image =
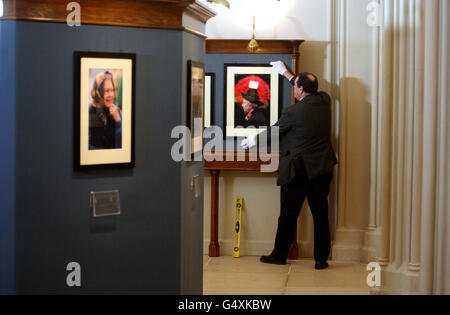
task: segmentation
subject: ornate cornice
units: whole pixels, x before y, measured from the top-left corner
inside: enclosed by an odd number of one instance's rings
[[[183,15],[186,14],[203,24],[216,13],[199,4],[194,0],[81,0],[76,0],[80,4],[81,12],[81,25],[86,24],[151,28],[185,30],[187,30],[183,24]],[[4,16],[0,19],[9,20],[20,20],[65,23],[70,12],[66,9],[69,1],[65,0],[4,0]]]
[[[204,24],[211,18],[215,17],[217,13],[213,11],[208,7],[199,2],[195,2],[190,5],[189,5],[185,11],[185,14],[191,16]]]
[[[184,30],[198,36],[202,37],[206,39],[206,24],[208,20],[216,16],[216,12],[213,11],[208,7],[197,1],[192,4],[188,6],[184,12],[183,17],[183,22]]]

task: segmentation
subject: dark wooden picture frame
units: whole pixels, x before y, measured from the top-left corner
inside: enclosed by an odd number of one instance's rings
[[[254,130],[238,129],[234,127],[235,117],[235,107],[236,107],[234,95],[235,83],[236,85],[235,78],[230,76],[237,74],[234,72],[230,74],[230,68],[254,69],[254,71],[249,71],[248,76],[252,75],[259,72],[264,72],[263,75],[270,75],[270,81],[272,85],[270,87],[270,103],[268,104],[269,110],[269,116],[266,122],[267,126],[268,127],[276,123],[281,116],[283,105],[283,79],[273,68],[270,64],[232,64],[228,63],[224,65],[224,72],[225,76],[224,81],[224,111],[225,133],[224,131],[225,138],[230,138],[245,137],[249,135],[255,135],[262,131],[258,129]],[[243,73],[239,73],[239,75],[247,75],[244,72]],[[233,93],[233,97],[231,99],[231,93]],[[229,125],[233,121],[233,126]],[[232,114],[230,114],[230,110],[232,110]],[[231,133],[230,130],[234,130]],[[231,87],[231,82],[233,83]],[[238,135],[236,132],[237,129]]]
[[[206,73],[205,76],[205,128],[208,128],[215,125],[215,113],[216,79],[216,74],[214,73]],[[207,80],[208,82],[207,77],[211,78],[210,79],[210,83],[208,87]],[[209,121],[206,115],[209,110]],[[208,94],[208,90],[209,92],[209,97]]]
[[[188,60],[187,83],[187,112],[186,123],[191,132],[190,147],[191,157],[194,157],[195,154],[202,151],[204,143],[203,137],[204,133],[204,117],[205,91],[204,87],[205,77],[205,67],[204,63]],[[201,118],[201,126],[194,126],[194,119]]]
[[[97,169],[122,168],[135,168],[135,116],[136,54],[122,53],[88,52],[77,51],[74,54],[74,137],[74,168],[79,171]]]

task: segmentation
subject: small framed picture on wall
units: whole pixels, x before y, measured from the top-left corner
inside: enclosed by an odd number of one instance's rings
[[[225,64],[225,115],[226,137],[243,137],[259,134],[263,129],[273,125],[277,122],[281,114],[282,102],[282,77],[269,65],[237,64]]]
[[[203,151],[203,142],[205,110],[205,67],[203,63],[193,61],[189,60],[188,63],[188,76],[187,83],[188,81],[187,92],[187,126],[191,132],[191,155],[193,156],[197,153]]]
[[[135,80],[136,58],[135,54],[85,52],[75,52],[75,169],[82,170],[100,168],[123,167],[135,167],[134,145],[135,117]]]

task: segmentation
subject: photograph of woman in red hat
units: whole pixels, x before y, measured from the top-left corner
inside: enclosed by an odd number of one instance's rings
[[[278,75],[270,65],[242,64],[225,64],[226,82],[226,107],[225,111],[226,131],[227,137],[245,137],[249,135],[257,135],[263,129],[272,125],[278,120],[280,111],[281,85]]]

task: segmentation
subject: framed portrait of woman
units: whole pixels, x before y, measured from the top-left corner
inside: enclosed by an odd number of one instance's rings
[[[258,134],[268,127],[274,125],[280,117],[282,105],[282,79],[274,69],[270,65],[242,64],[225,64],[225,109],[224,118],[226,129],[226,137],[244,137]]]
[[[83,52],[75,52],[75,169],[80,170],[102,168],[135,167],[134,145],[135,115],[135,80],[136,54]]]

